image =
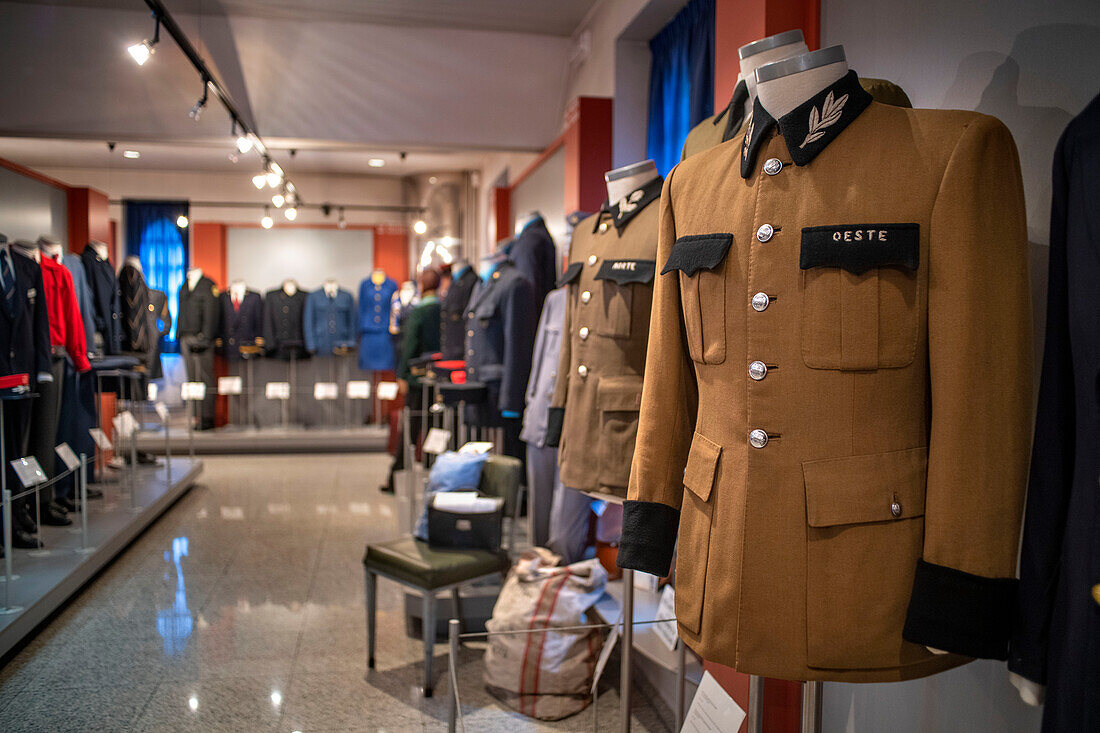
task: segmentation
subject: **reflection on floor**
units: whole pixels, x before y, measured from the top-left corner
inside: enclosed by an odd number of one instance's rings
[[[396,585],[380,580],[377,669],[365,676],[365,632],[361,557],[365,542],[397,534],[394,499],[377,491],[389,462],[383,455],[207,457],[201,483],[171,509],[0,672],[0,731],[31,731],[423,731],[445,731],[449,693],[442,678],[447,645],[437,645],[438,697],[426,701],[419,696],[422,646],[405,635],[402,594]],[[541,723],[504,708],[486,693],[481,682],[484,645],[472,644],[462,649],[459,675],[467,731],[592,731],[591,711],[557,723]],[[652,695],[634,694],[634,731],[666,731],[669,713],[649,706]],[[600,730],[619,730],[614,661],[599,702]]]

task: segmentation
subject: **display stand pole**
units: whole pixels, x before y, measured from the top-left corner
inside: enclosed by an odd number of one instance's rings
[[[801,733],[821,733],[822,727],[822,693],[823,683],[819,681],[807,681],[803,683],[802,694]]]
[[[297,359],[296,353],[292,351],[289,368],[289,399],[284,402],[284,428],[289,428],[290,413],[294,415],[296,420],[297,414],[297,404],[296,399],[297,385],[296,381],[297,375],[296,363]]]
[[[763,698],[764,678],[756,675],[749,675],[749,682],[748,697],[747,724],[746,733],[762,733],[763,713]]]
[[[254,359],[250,356],[246,361],[246,372],[248,396],[248,412],[249,420],[253,428],[258,428],[255,407],[254,376]]]
[[[95,548],[88,546],[87,513],[87,458],[86,454],[81,453],[78,477],[78,499],[80,503],[81,515],[81,547],[75,552],[78,554],[90,554]]]
[[[18,607],[12,607],[10,603],[10,589],[15,576],[12,575],[12,511],[11,492],[5,486],[2,490],[3,516],[3,535],[5,555],[4,559],[5,569],[4,598],[4,607],[0,611],[0,615],[9,615],[20,612],[22,609]],[[6,474],[6,463],[2,472]]]
[[[188,444],[189,458],[193,461],[195,456],[194,449],[193,434],[195,415],[195,400],[188,400],[188,418],[187,422],[188,430]]]
[[[350,399],[347,393],[347,383],[349,380],[349,373],[348,364],[349,354],[344,354],[339,357],[340,361],[340,378],[341,392],[343,395],[343,402],[344,424],[345,428],[351,428],[350,415]]]
[[[686,662],[686,645],[682,639],[678,643],[678,655],[677,664],[678,674],[676,704],[675,715],[675,730],[680,730],[684,720],[685,698]]]
[[[624,569],[622,574],[623,586],[623,623],[621,643],[620,696],[620,732],[629,733],[631,726],[631,695],[632,673],[631,666],[633,646],[633,616],[634,594],[633,569]]]
[[[456,618],[451,618],[448,624],[449,650],[450,658],[449,669],[452,685],[452,697],[448,714],[448,733],[456,733],[456,724],[460,714],[459,705],[457,673],[457,667],[459,644],[460,621]]]
[[[137,435],[140,428],[140,424],[136,423],[131,431],[129,436],[130,454],[130,511],[135,512],[139,510],[136,500],[136,490],[137,486],[136,475],[138,466],[136,444]]]
[[[165,460],[167,487],[171,489],[172,483],[172,468],[171,445],[169,430],[169,421],[167,415],[162,421],[164,430],[165,440]]]

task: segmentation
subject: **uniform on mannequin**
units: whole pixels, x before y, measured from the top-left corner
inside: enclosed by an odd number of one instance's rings
[[[89,243],[98,256],[105,261],[109,259],[109,248],[106,243],[96,240],[91,240]]]
[[[243,280],[236,280],[230,283],[229,291],[231,298],[237,302],[242,302],[247,291],[247,283]]]
[[[204,273],[202,268],[191,268],[186,274],[188,290],[193,291],[203,276]]]
[[[608,201],[612,203],[625,199],[632,193],[640,189],[657,178],[659,173],[654,160],[647,160],[642,162],[609,171],[604,176],[608,194]]]
[[[130,255],[124,261],[124,266],[128,266],[132,267],[144,275],[141,261],[139,257]],[[199,270],[201,278],[201,269],[200,272]]]
[[[335,298],[339,289],[339,285],[335,279],[328,279],[323,282],[322,286],[325,293],[328,298]]]

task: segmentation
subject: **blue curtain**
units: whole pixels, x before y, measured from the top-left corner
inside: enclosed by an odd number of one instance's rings
[[[655,161],[662,175],[666,175],[679,160],[683,144],[689,131],[697,124],[713,114],[715,0],[691,0],[650,42],[652,61],[650,81],[647,138],[647,155]]]
[[[189,227],[179,227],[177,221],[180,216],[189,217],[189,204],[185,201],[147,201],[125,200],[124,204],[126,229],[126,255],[140,257],[148,288],[166,292],[172,319],[172,328],[169,334],[162,339],[161,347],[162,353],[173,353],[178,351],[175,334],[176,324],[178,320],[178,292],[184,280],[188,261]]]

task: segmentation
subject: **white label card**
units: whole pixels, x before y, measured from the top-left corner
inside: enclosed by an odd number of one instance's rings
[[[24,488],[30,488],[48,480],[40,465],[35,457],[31,456],[9,461]]]
[[[656,614],[657,619],[676,619],[674,591],[672,585],[666,585],[661,593]],[[675,620],[654,624],[655,633],[670,650],[675,650],[678,639],[677,629]]]
[[[80,461],[72,449],[67,443],[63,442],[55,447],[55,451],[70,471],[75,470],[79,467]]]
[[[355,380],[353,381],[348,381],[346,387],[346,391],[348,399],[369,399],[371,390],[369,381],[361,380]]]
[[[472,453],[481,454],[488,453],[493,447],[493,442],[476,442],[472,441],[465,444],[459,449],[458,453]]]
[[[337,383],[333,382],[317,382],[314,386],[314,396],[315,400],[333,400],[337,399],[339,392]]]
[[[640,571],[635,571],[633,575],[635,588],[653,593],[657,592],[659,585],[659,578],[654,575]]]
[[[440,428],[431,428],[428,433],[423,444],[423,451],[430,454],[438,455],[443,453],[448,450],[451,438],[451,432]]]
[[[221,395],[238,395],[242,394],[243,388],[243,381],[241,376],[225,376],[218,378],[218,393]]]
[[[169,417],[169,409],[164,402],[158,402],[155,406],[155,411],[160,418],[163,424],[167,424]]]
[[[267,399],[276,400],[288,400],[290,396],[290,384],[287,382],[267,382],[265,388],[265,394]]]
[[[147,400],[150,402],[156,402],[159,392],[159,386],[154,382],[149,382],[147,385]]]
[[[138,427],[137,422],[130,411],[125,411],[111,419],[117,435],[125,439],[131,437]]]
[[[113,449],[113,443],[100,428],[92,428],[88,431],[95,443],[101,450],[108,451]]]
[[[206,384],[203,382],[185,382],[181,384],[181,399],[185,401],[200,401],[206,398]]]
[[[745,712],[719,684],[708,670],[703,676],[681,729],[681,733],[720,733],[739,730],[746,716]]]
[[[396,399],[398,395],[398,386],[396,382],[379,382],[377,388],[377,395],[379,400],[391,401]]]

